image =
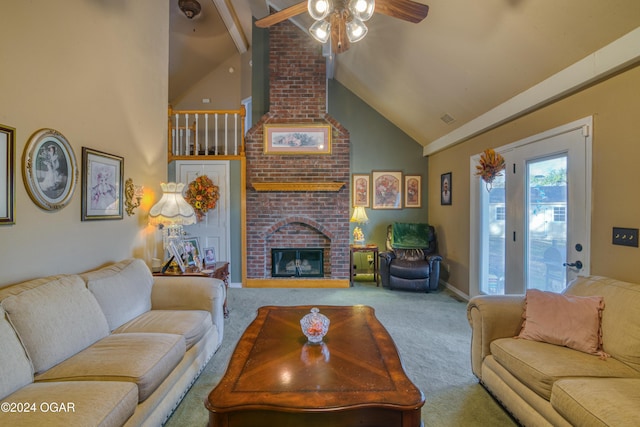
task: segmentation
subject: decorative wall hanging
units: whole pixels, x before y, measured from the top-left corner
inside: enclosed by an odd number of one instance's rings
[[[9,224],[14,224],[15,181],[14,176],[15,140],[15,129],[4,125],[0,125],[0,225]]]
[[[402,209],[402,172],[382,171],[372,171],[373,189],[373,209]]]
[[[422,192],[421,185],[422,175],[405,175],[404,180],[404,196],[405,204],[404,204],[406,208],[422,208],[421,198]]]
[[[23,157],[23,176],[27,192],[35,204],[45,210],[54,211],[64,208],[71,201],[78,179],[78,170],[75,156],[72,147],[64,136],[56,130],[50,129],[41,129],[33,134],[26,145]]]
[[[197,220],[200,221],[205,217],[208,211],[215,208],[219,197],[219,189],[207,175],[201,175],[191,182],[189,184],[184,197],[187,202],[192,206],[196,214]]]
[[[501,176],[502,172],[505,168],[505,161],[503,157],[492,149],[487,149],[481,154],[479,163],[476,167],[476,175],[481,177],[482,180],[485,181],[487,190],[491,191],[493,181],[497,176]]]
[[[441,175],[441,205],[452,205],[452,171]]]
[[[82,149],[83,163],[82,186],[82,221],[119,219],[123,219],[123,158],[84,147]]]
[[[353,207],[370,207],[370,175],[358,174],[352,174],[352,187]]]
[[[264,154],[331,154],[331,126],[327,124],[298,124],[270,125],[264,125]]]

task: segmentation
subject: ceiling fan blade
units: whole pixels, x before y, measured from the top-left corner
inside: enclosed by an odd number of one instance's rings
[[[307,2],[306,0],[299,3],[284,9],[260,19],[255,22],[256,26],[260,28],[265,28],[273,25],[300,14],[307,11]]]
[[[376,0],[375,8],[375,12],[383,14],[410,22],[415,23],[421,22],[427,15],[429,10],[429,6],[409,0]]]

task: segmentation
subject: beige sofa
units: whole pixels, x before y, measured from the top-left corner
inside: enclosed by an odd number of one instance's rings
[[[157,426],[165,422],[220,345],[223,336],[225,287],[222,281],[205,277],[153,277],[143,260],[129,259],[81,275],[61,275],[36,279],[0,289],[0,425],[13,426]]]
[[[563,346],[513,337],[520,333],[525,305],[525,296],[480,296],[472,298],[468,305],[468,317],[472,330],[471,355],[472,370],[481,382],[523,426],[639,426],[640,420],[640,285],[602,277],[578,277],[563,294],[579,296],[603,296],[604,308],[601,313],[602,349],[611,356],[607,359]]]

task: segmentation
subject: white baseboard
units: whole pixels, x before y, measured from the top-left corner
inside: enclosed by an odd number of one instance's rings
[[[443,280],[440,280],[440,284],[458,296],[462,299],[469,302],[470,296],[462,292],[447,282]]]

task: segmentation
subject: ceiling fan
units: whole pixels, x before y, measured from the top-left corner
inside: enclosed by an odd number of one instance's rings
[[[420,23],[428,14],[429,6],[410,0],[305,0],[256,21],[256,26],[260,28],[266,28],[307,11],[316,21],[309,29],[310,34],[320,42],[324,43],[331,39],[332,52],[341,53],[349,49],[351,43],[361,40],[367,34],[367,28],[363,21],[370,19],[374,12],[379,13],[414,23]]]

